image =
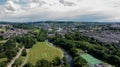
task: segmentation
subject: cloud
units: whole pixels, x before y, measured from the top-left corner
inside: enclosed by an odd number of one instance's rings
[[[118,0],[7,0],[5,4],[0,5],[0,21],[16,21],[20,22],[27,21],[32,21],[49,20],[66,20],[87,21],[120,21],[120,1]]]
[[[59,2],[65,6],[72,6],[77,5],[73,2],[71,2],[63,0],[59,0]]]

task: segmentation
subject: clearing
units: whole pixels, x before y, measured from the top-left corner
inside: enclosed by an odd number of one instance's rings
[[[59,56],[58,57],[62,58],[63,57],[63,53],[62,50],[59,49],[59,48],[49,45],[48,42],[37,42],[30,50],[28,60],[28,62],[32,63],[34,66],[35,64],[38,60],[45,59],[49,61],[52,61],[55,57]]]

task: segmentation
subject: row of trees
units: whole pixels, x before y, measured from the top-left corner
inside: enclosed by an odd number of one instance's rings
[[[18,23],[20,24],[12,24],[14,28],[27,29],[31,29],[36,28],[32,25],[23,23]]]
[[[25,67],[60,67],[58,66],[65,67],[70,67],[70,66],[67,61],[65,57],[64,56],[63,61],[62,63],[62,59],[59,58],[61,57],[56,57],[51,61],[50,61],[43,59],[36,62],[36,65],[32,65],[31,63],[27,63],[27,64],[23,66]]]

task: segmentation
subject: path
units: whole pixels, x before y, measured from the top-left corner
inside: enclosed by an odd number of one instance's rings
[[[27,55],[25,58],[24,62],[22,63],[20,67],[22,67],[26,64],[28,60],[29,54],[30,49],[26,49]]]
[[[12,67],[12,66],[14,63],[16,59],[18,59],[22,52],[24,48],[23,46],[19,51],[17,55],[16,54],[16,58],[15,56],[7,66],[8,67]]]

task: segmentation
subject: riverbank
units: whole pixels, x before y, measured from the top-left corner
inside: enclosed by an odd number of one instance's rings
[[[73,59],[71,55],[70,56],[69,52],[59,47],[59,48],[63,53],[64,51],[64,53],[63,57],[67,57],[65,58],[67,59],[69,64],[70,64],[70,67],[74,67]],[[48,42],[50,45],[56,47],[55,45],[49,42]],[[58,48],[58,47],[57,46],[57,48]]]

